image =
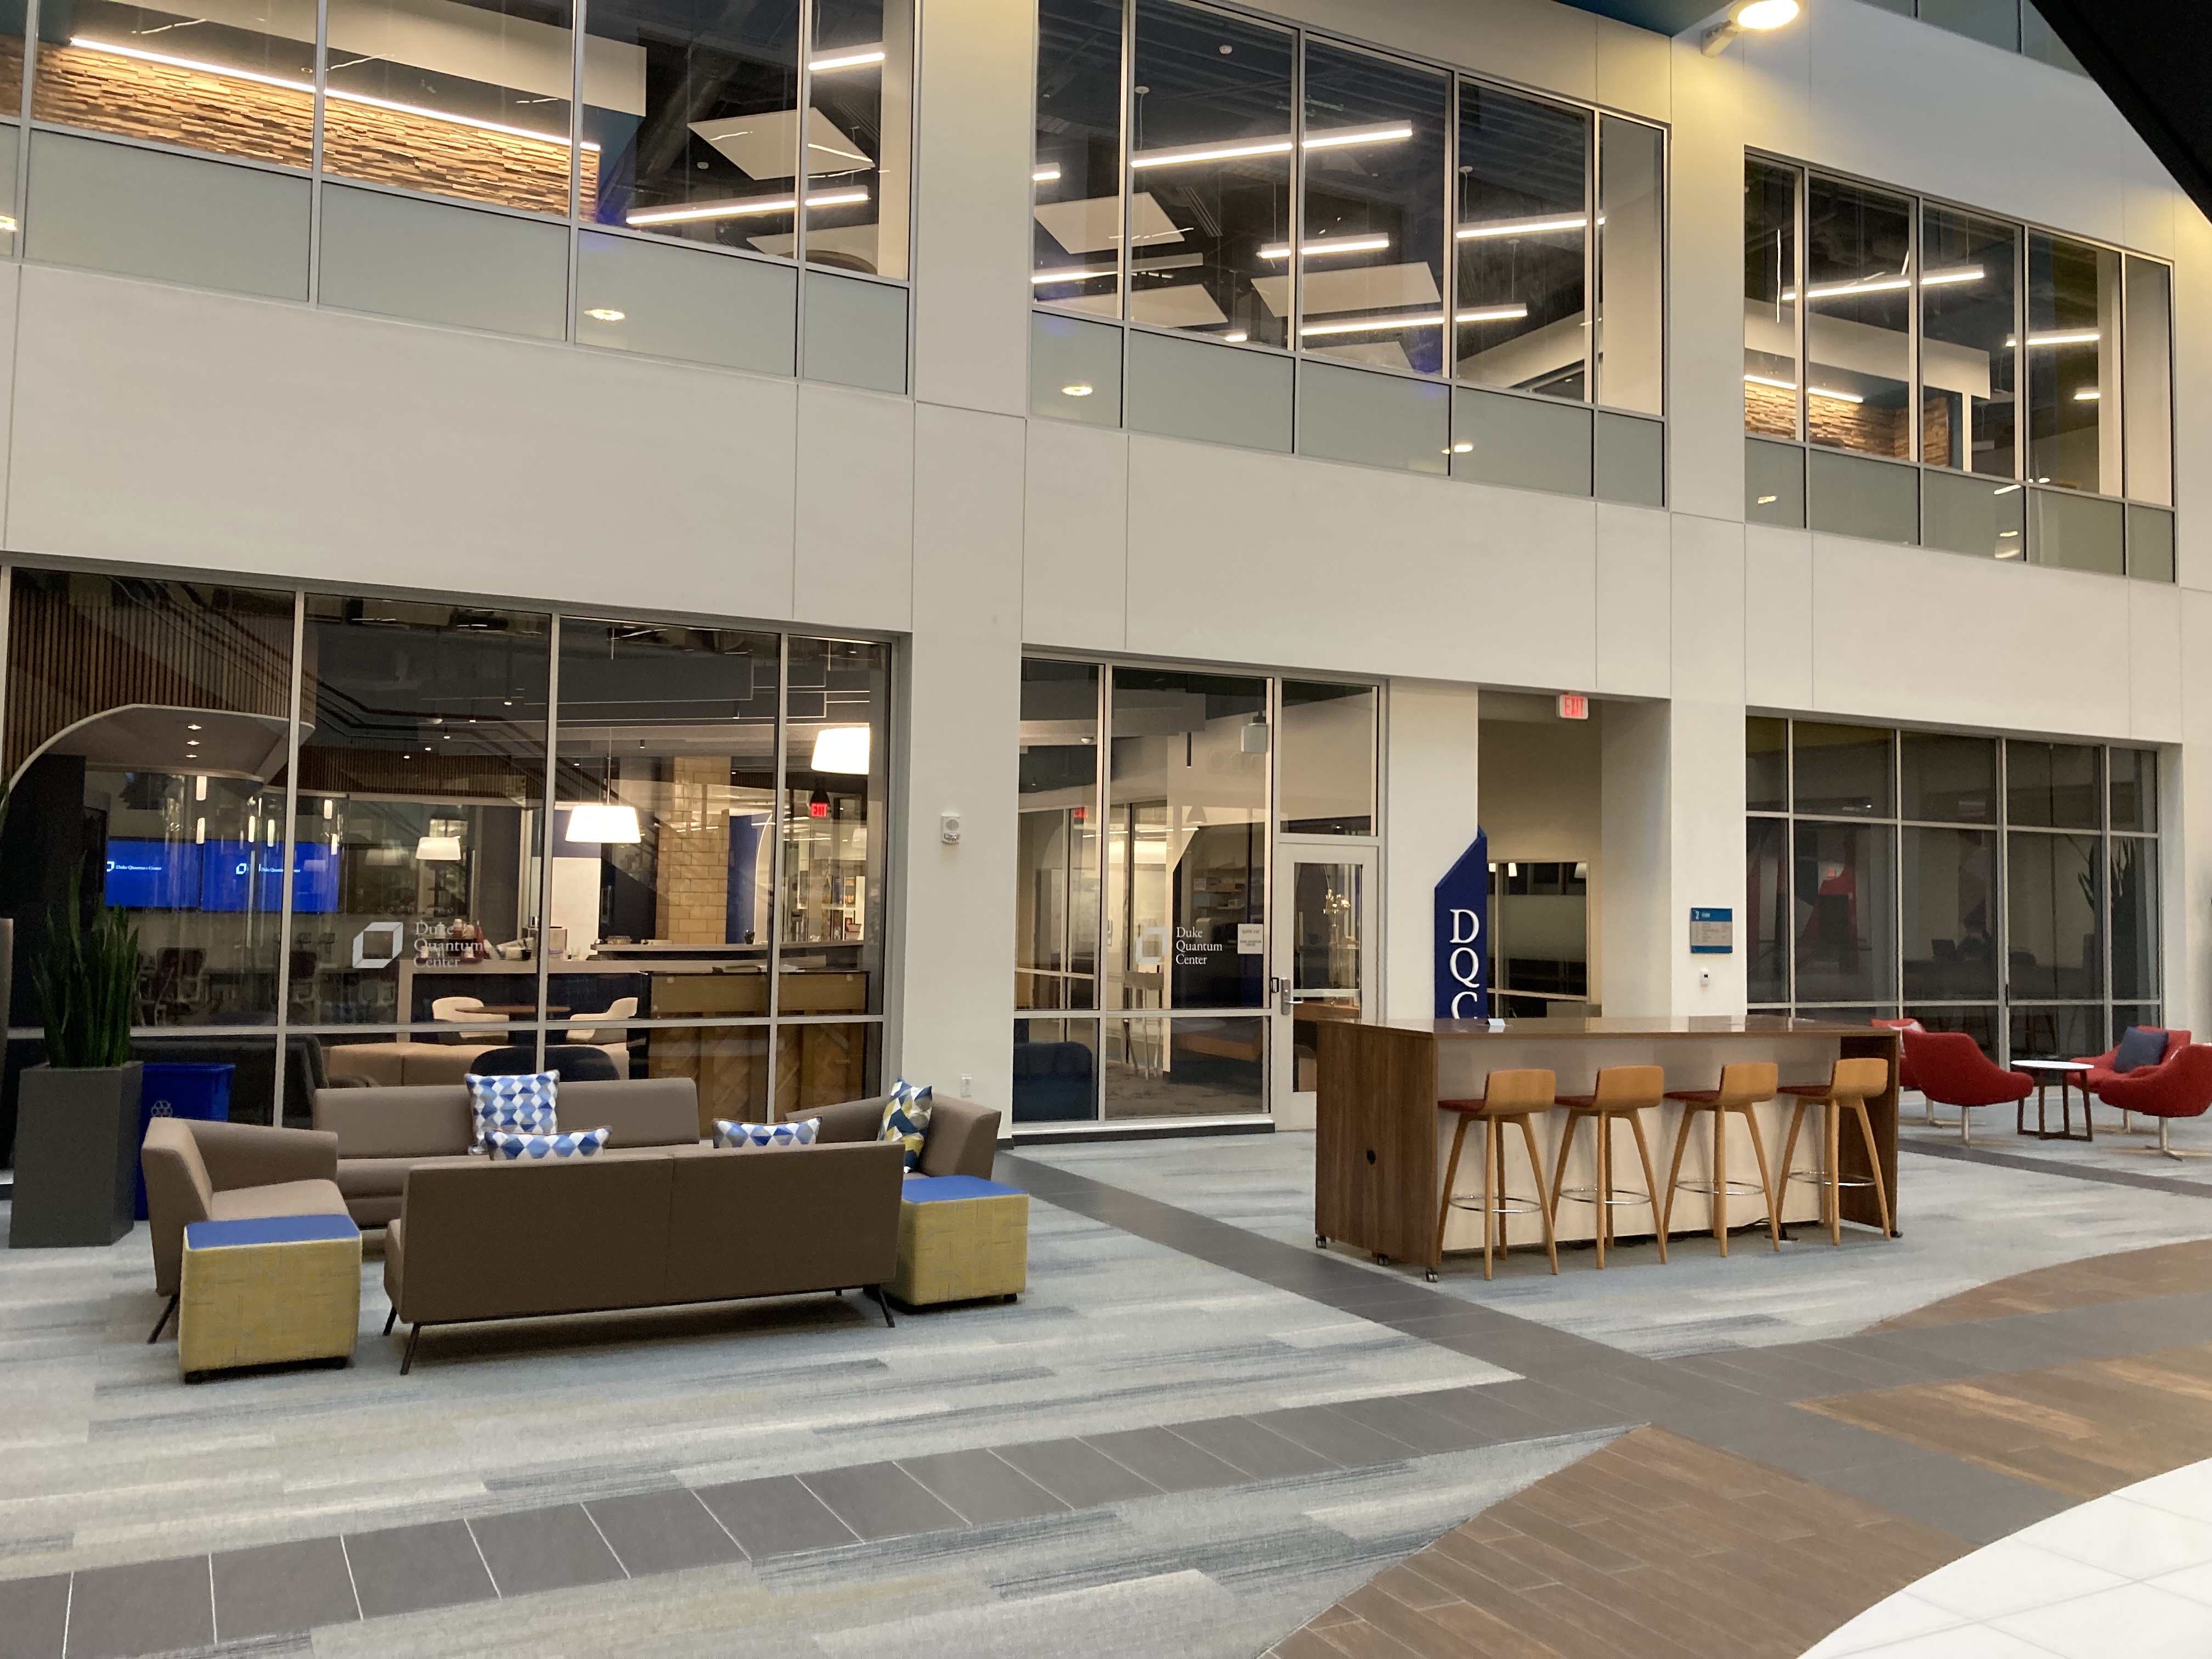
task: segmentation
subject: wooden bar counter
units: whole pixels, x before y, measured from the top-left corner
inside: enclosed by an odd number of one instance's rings
[[[1890,1062],[1889,1087],[1868,1102],[1896,1227],[1898,1034],[1884,1029],[1768,1018],[1695,1019],[1570,1018],[1509,1020],[1497,1031],[1486,1021],[1399,1021],[1372,1024],[1328,1023],[1319,1028],[1315,1234],[1391,1260],[1437,1271],[1436,1224],[1454,1120],[1437,1109],[1439,1099],[1480,1097],[1490,1071],[1528,1067],[1553,1070],[1559,1093],[1589,1093],[1602,1066],[1660,1065],[1669,1091],[1716,1088],[1724,1063],[1773,1060],[1783,1084],[1826,1082],[1838,1057],[1878,1056]],[[1787,1181],[1779,1165],[1793,1100],[1786,1097],[1756,1109],[1781,1194],[1784,1224],[1817,1221],[1820,1194],[1812,1182]],[[1683,1108],[1674,1102],[1644,1115],[1663,1204],[1664,1187]],[[1710,1199],[1686,1189],[1675,1194],[1673,1234],[1711,1232]],[[1561,1242],[1595,1237],[1596,1206],[1569,1200],[1556,1205]],[[1443,1254],[1481,1249],[1480,1212],[1453,1210]],[[1710,1182],[1711,1119],[1694,1130],[1680,1174],[1684,1182]],[[1880,1226],[1873,1188],[1845,1186],[1841,1198],[1844,1220]],[[1594,1185],[1595,1136],[1578,1135],[1565,1175],[1568,1188]],[[1556,1110],[1534,1120],[1547,1187],[1566,1115]],[[1638,1203],[1616,1206],[1613,1235],[1625,1239],[1651,1235],[1656,1219]],[[1855,1121],[1847,1117],[1841,1139],[1844,1180],[1866,1177],[1868,1160]],[[1532,1195],[1526,1152],[1513,1133],[1504,1164],[1506,1191]],[[1615,1136],[1616,1190],[1643,1189],[1631,1138]],[[1756,1181],[1757,1166],[1741,1124],[1730,1125],[1729,1175]],[[1457,1185],[1462,1195],[1481,1191],[1480,1135],[1470,1134]],[[1530,1213],[1506,1218],[1510,1245],[1541,1245],[1540,1218]],[[1810,1112],[1795,1157],[1799,1171],[1816,1167],[1818,1115]],[[1729,1212],[1734,1227],[1764,1219],[1766,1207],[1755,1195],[1738,1195]]]

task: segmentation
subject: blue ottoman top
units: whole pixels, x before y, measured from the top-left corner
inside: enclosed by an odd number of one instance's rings
[[[974,1176],[957,1176],[940,1177],[908,1177],[902,1194],[902,1202],[917,1203],[970,1200],[990,1197],[1026,1196],[1016,1189]]]
[[[185,1230],[186,1248],[194,1249],[289,1243],[359,1238],[359,1229],[347,1216],[321,1214],[222,1221],[210,1221],[189,1224]]]

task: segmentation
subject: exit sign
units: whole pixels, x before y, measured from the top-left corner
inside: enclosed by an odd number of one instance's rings
[[[1589,716],[1589,700],[1586,695],[1574,694],[1560,694],[1558,697],[1558,712],[1559,718],[1575,720],[1587,720]]]

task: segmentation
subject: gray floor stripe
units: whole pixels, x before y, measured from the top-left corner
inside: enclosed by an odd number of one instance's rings
[[[2086,1164],[2066,1164],[1973,1146],[1900,1139],[1899,1152],[1985,1164],[2033,1173],[2173,1194],[2201,1199],[2212,1198],[2212,1183]]]

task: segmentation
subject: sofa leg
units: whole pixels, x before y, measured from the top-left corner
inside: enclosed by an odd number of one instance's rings
[[[167,1299],[155,1326],[147,1340],[148,1345],[151,1345],[159,1339],[179,1305],[179,1295],[173,1294]]]
[[[396,1305],[388,1311],[386,1322],[382,1334],[388,1337],[394,1328],[397,1317]]]
[[[886,1326],[890,1328],[895,1323],[890,1306],[887,1292],[881,1285],[866,1287],[866,1293],[877,1301],[884,1316]]]
[[[404,1376],[410,1374],[422,1327],[419,1322],[410,1324],[410,1334],[404,1353],[400,1376]]]

